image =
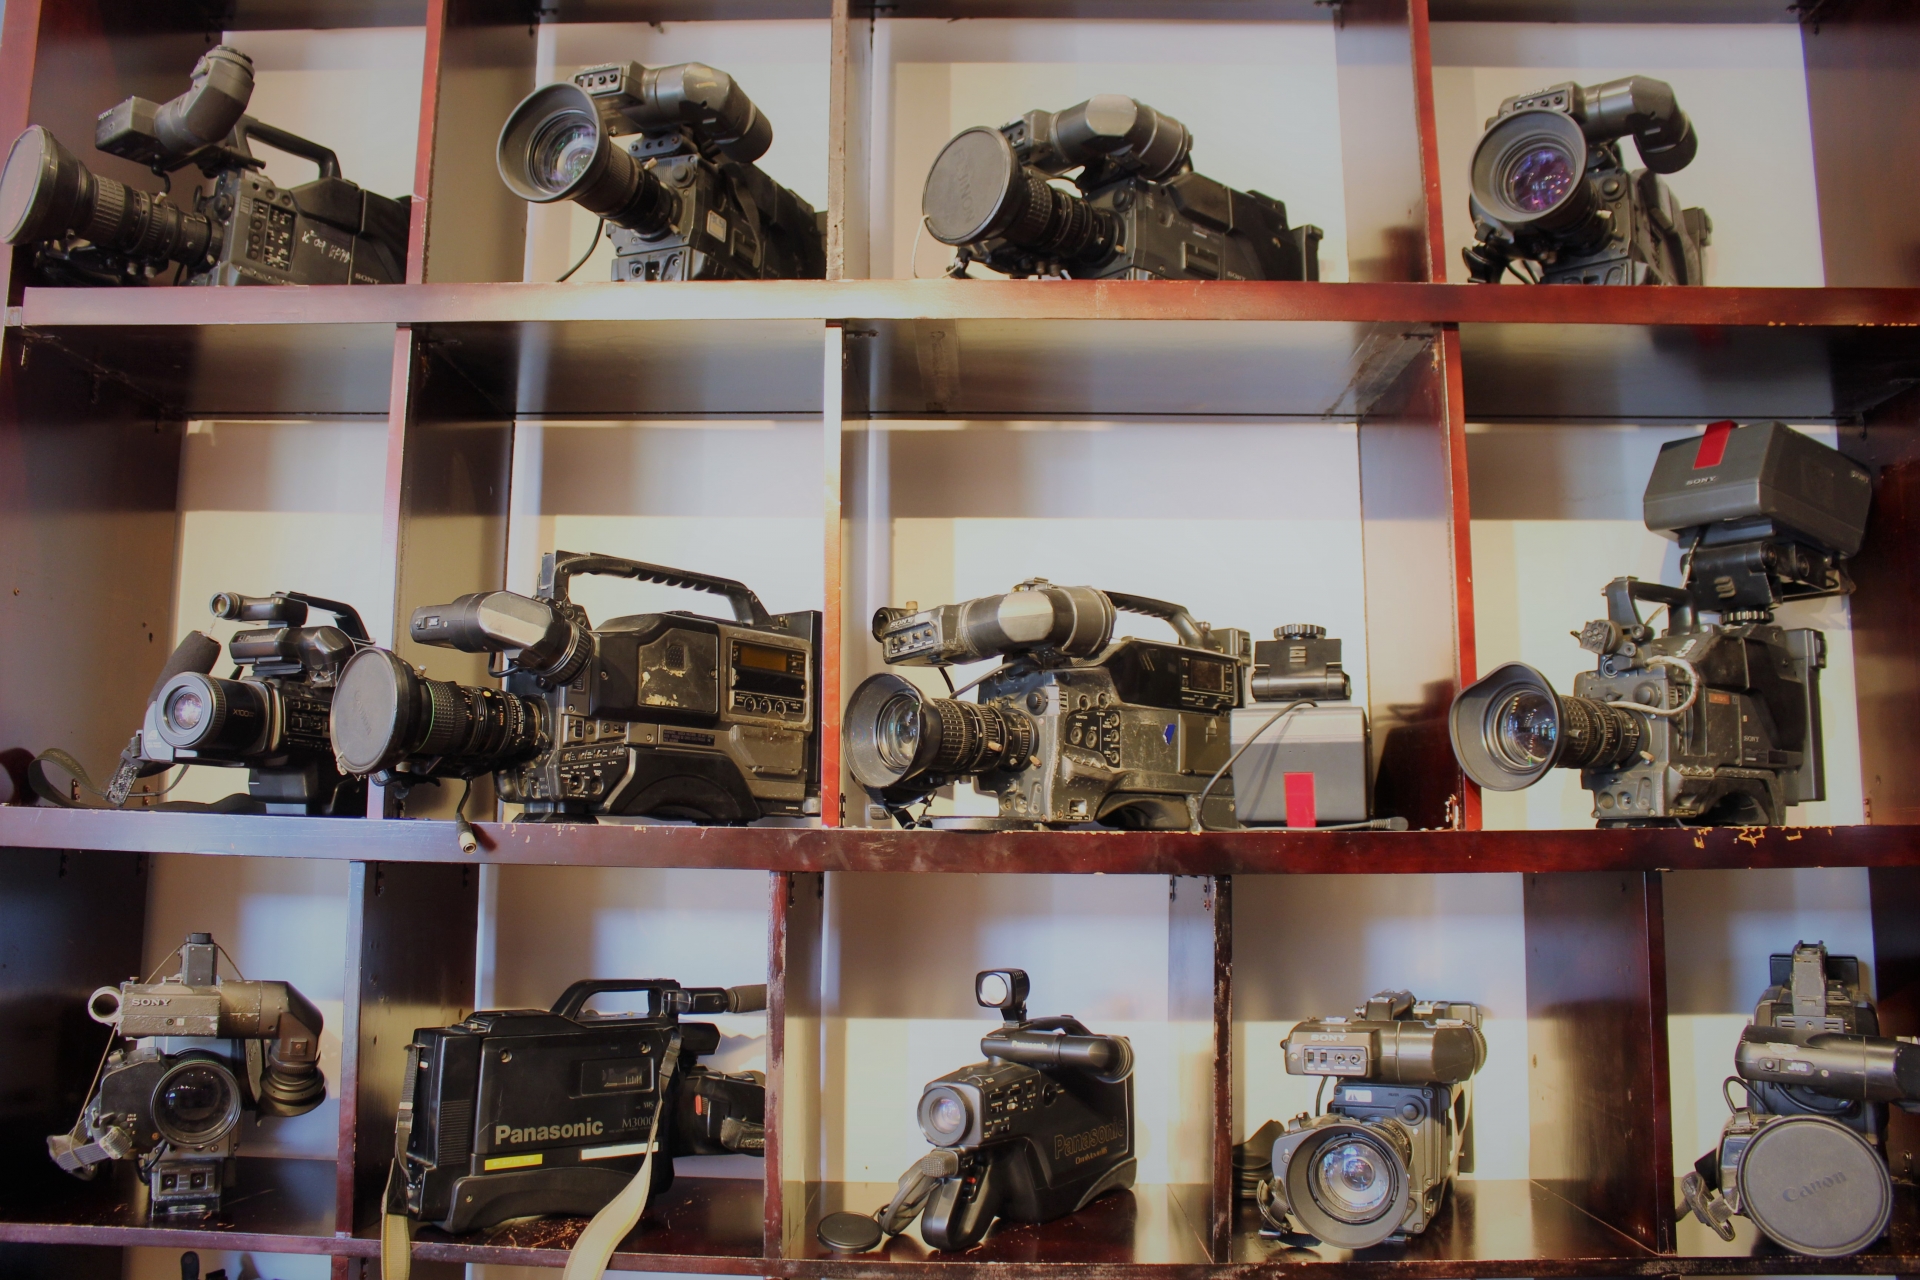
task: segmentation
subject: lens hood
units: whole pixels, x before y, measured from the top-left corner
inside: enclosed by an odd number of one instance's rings
[[[571,83],[553,83],[536,90],[514,107],[503,127],[497,145],[497,166],[502,180],[516,196],[533,203],[549,203],[578,198],[606,176],[611,145],[598,108],[591,96]],[[556,128],[571,124],[588,126],[595,132],[592,158],[567,182],[541,182],[535,175],[536,147]]]
[[[1274,1175],[1283,1183],[1289,1207],[1307,1233],[1336,1248],[1355,1250],[1378,1245],[1401,1228],[1410,1202],[1407,1154],[1398,1148],[1405,1136],[1395,1123],[1375,1125],[1325,1115],[1305,1129],[1284,1134],[1274,1148]],[[1329,1146],[1352,1142],[1380,1166],[1375,1172],[1390,1179],[1390,1188],[1377,1207],[1363,1215],[1323,1202],[1324,1192],[1315,1186],[1314,1170]]]
[[[940,739],[937,724],[930,724],[926,699],[915,686],[903,678],[887,672],[871,676],[858,687],[848,705],[843,725],[849,768],[861,786],[875,790],[885,790],[924,771],[939,749]],[[882,714],[899,698],[911,699],[912,713],[918,717],[918,731],[907,755],[883,748]]]
[[[1510,228],[1537,228],[1544,231],[1564,230],[1582,222],[1592,211],[1592,193],[1585,177],[1589,147],[1581,124],[1563,112],[1546,108],[1527,108],[1498,119],[1487,130],[1476,148],[1470,170],[1471,194],[1487,215]],[[1561,189],[1549,199],[1522,203],[1516,199],[1515,187],[1524,183],[1529,163],[1550,168]]]
[[[33,124],[15,140],[0,176],[0,240],[13,245],[57,238],[77,230],[87,219],[86,205],[90,178],[89,170],[44,127]]]
[[[1525,663],[1507,663],[1456,695],[1449,714],[1449,730],[1456,759],[1468,776],[1483,789],[1512,792],[1533,785],[1555,765],[1564,751],[1565,735],[1560,731],[1565,719],[1561,701],[1544,674]],[[1500,748],[1495,720],[1511,697],[1527,693],[1542,699],[1552,716],[1550,731],[1555,746],[1546,759],[1520,760]]]

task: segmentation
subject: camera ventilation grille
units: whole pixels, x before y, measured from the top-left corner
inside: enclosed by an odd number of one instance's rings
[[[443,1102],[440,1108],[437,1127],[438,1147],[435,1164],[441,1168],[465,1160],[471,1155],[472,1141],[472,1099]]]

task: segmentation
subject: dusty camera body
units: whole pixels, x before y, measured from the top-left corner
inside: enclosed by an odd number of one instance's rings
[[[633,1180],[651,1146],[650,1185],[655,1194],[672,1185],[674,1156],[764,1153],[764,1076],[713,1073],[696,1062],[720,1048],[720,1030],[710,1022],[684,1021],[685,1014],[755,1013],[765,1009],[765,987],[685,988],[673,980],[576,981],[549,1010],[479,1011],[453,1027],[418,1029],[409,1047],[386,1210],[460,1232],[527,1215],[593,1215]],[[603,1015],[584,1008],[598,994],[644,992],[647,1012]]]
[[[824,218],[792,191],[776,183],[754,164],[772,143],[772,124],[729,75],[697,62],[658,68],[613,63],[584,69],[569,82],[542,87],[520,103],[504,125],[497,148],[498,172],[515,195],[537,204],[573,199],[608,222],[615,251],[610,277],[615,281],[789,278],[825,278]]]
[[[974,127],[955,136],[935,159],[923,192],[923,215],[930,235],[958,250],[951,273],[962,276],[971,261],[1012,276],[1058,275],[1081,279],[1160,279],[1317,280],[1319,228],[1289,227],[1284,203],[1259,193],[1234,190],[1191,170],[1191,136],[1182,123],[1126,96],[1105,94],[1060,112],[1032,111],[998,129]],[[1063,191],[1049,182],[1070,173],[1078,194]]]
[[[843,732],[852,774],[876,801],[905,825],[914,825],[904,809],[957,778],[970,778],[976,790],[999,797],[999,818],[962,820],[958,825],[994,827],[1097,822],[1119,827],[1188,830],[1190,808],[1230,757],[1230,711],[1240,704],[1249,644],[1245,631],[1210,628],[1176,604],[1088,587],[1059,587],[1034,578],[1007,593],[921,611],[889,608],[877,611],[872,629],[887,664],[940,667],[1002,656],[1007,663],[979,683],[978,703],[926,697],[899,675],[875,674],[854,691]],[[1119,610],[1161,618],[1177,632],[1177,643],[1112,637]],[[1222,777],[1205,799],[1208,827],[1233,826],[1231,780]]]
[[[893,1200],[873,1217],[841,1212],[822,1219],[818,1235],[831,1248],[858,1252],[906,1230],[919,1215],[924,1241],[938,1250],[963,1251],[982,1241],[996,1219],[1036,1224],[1071,1214],[1105,1193],[1132,1187],[1136,1171],[1132,1080],[1133,1052],[1127,1038],[1094,1034],[1074,1017],[1027,1018],[1028,976],[1023,970],[983,970],[974,980],[978,1004],[1001,1011],[1004,1024],[979,1042],[986,1061],[960,1068],[925,1085],[916,1118],[933,1151],[900,1178]]]
[[[1704,250],[1710,243],[1712,224],[1704,209],[1683,207],[1659,176],[1685,169],[1697,152],[1697,136],[1668,84],[1640,75],[1592,86],[1565,83],[1506,100],[1488,124],[1471,163],[1471,207],[1477,243],[1463,251],[1471,280],[1497,284],[1517,259],[1536,263],[1538,283],[1699,285],[1705,283]],[[1645,168],[1629,171],[1621,155],[1621,141],[1631,135]]]
[[[545,556],[536,598],[496,590],[414,610],[408,632],[416,643],[490,655],[503,691],[425,679],[389,650],[369,650],[344,671],[332,721],[334,747],[343,771],[399,783],[493,773],[503,799],[525,805],[524,821],[592,822],[597,815],[670,817],[725,824],[818,812],[817,661],[820,615],[814,611],[769,615],[753,591],[737,581],[601,555],[555,552]],[[622,577],[719,594],[734,606],[730,620],[675,611],[613,618],[596,628],[570,596],[570,581],[577,573]]]
[[[1272,640],[1255,642],[1249,681],[1250,703],[1232,712],[1232,745],[1237,753],[1232,769],[1236,815],[1242,824],[1297,827],[1364,822],[1370,815],[1370,748],[1366,708],[1351,701],[1351,679],[1343,668],[1342,643],[1316,624],[1290,624],[1276,629]]]
[[[372,284],[404,281],[409,231],[409,198],[395,200],[366,191],[343,177],[334,151],[245,115],[254,83],[252,61],[238,50],[222,44],[200,57],[188,91],[162,105],[134,96],[98,116],[95,148],[146,166],[159,176],[195,166],[214,187],[196,192],[192,211],[89,170],[43,127],[31,126],[15,141],[0,183],[0,237],[12,244],[36,244],[35,277],[47,284],[137,285],[176,265],[190,284]],[[252,149],[255,143],[311,161],[320,170],[316,180],[283,190],[268,178]]]
[[[217,973],[217,947],[209,934],[191,934],[180,951],[181,969],[173,978],[157,983],[128,982],[94,991],[88,1002],[89,1015],[112,1029],[114,1038],[96,1085],[71,1133],[48,1136],[49,1153],[62,1170],[90,1180],[111,1160],[133,1159],[150,1193],[153,1214],[206,1214],[219,1210],[223,1190],[233,1185],[242,1113],[292,1117],[312,1110],[326,1098],[319,1063],[322,1015],[287,982],[222,980]]]
[[[1821,632],[1775,626],[1772,610],[1784,602],[1851,591],[1844,564],[1862,543],[1872,485],[1864,467],[1780,423],[1725,424],[1663,448],[1644,498],[1646,526],[1682,542],[1685,582],[1678,588],[1618,577],[1605,589],[1608,617],[1587,623],[1577,638],[1597,659],[1595,671],[1577,675],[1572,697],[1561,697],[1537,670],[1516,662],[1496,670],[1457,696],[1449,719],[1456,756],[1474,782],[1494,790],[1531,786],[1555,766],[1582,769],[1582,785],[1595,793],[1594,815],[1600,826],[1782,824],[1787,806],[1825,798],[1818,676],[1826,661]],[[1639,615],[1638,601],[1666,607],[1668,626],[1658,634]]]
[[[1321,1018],[1298,1023],[1284,1041],[1287,1074],[1332,1077],[1336,1084],[1324,1115],[1292,1119],[1272,1148],[1272,1180],[1261,1192],[1262,1214],[1275,1229],[1288,1232],[1295,1220],[1307,1233],[1338,1248],[1359,1249],[1422,1232],[1432,1223],[1461,1164],[1471,1112],[1471,1078],[1486,1061],[1479,1007],[1465,1002],[1417,1001],[1406,991],[1386,991],[1369,998],[1350,1018]]]
[[[1732,1217],[1745,1216],[1776,1242],[1793,1251],[1820,1257],[1856,1253],[1886,1232],[1893,1193],[1884,1153],[1888,1104],[1920,1112],[1920,1043],[1879,1036],[1877,1012],[1863,989],[1857,957],[1829,955],[1823,945],[1802,943],[1789,954],[1770,957],[1771,980],[1736,1048],[1735,1071],[1747,1094],[1747,1106],[1732,1108],[1717,1148],[1705,1154],[1682,1180],[1683,1197],[1699,1219],[1727,1240],[1733,1239]]]

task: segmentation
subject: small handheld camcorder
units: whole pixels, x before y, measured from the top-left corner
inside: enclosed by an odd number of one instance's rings
[[[138,781],[186,764],[248,769],[248,791],[216,802],[162,802],[158,810],[361,817],[366,813],[365,784],[336,770],[328,722],[338,680],[351,657],[372,643],[358,612],[351,605],[294,591],[255,598],[225,591],[211,598],[210,611],[223,620],[269,624],[233,634],[227,648],[235,667],[230,678],[211,674],[220,654],[220,643],[205,632],[191,632],[176,648],[152,690],[142,726],[123,751],[118,766],[100,794],[111,806],[124,806]],[[47,782],[43,763],[55,762],[92,790],[83,767],[64,751],[48,751],[29,770],[37,793],[55,805],[70,806],[74,801]],[[311,609],[332,614],[335,625],[306,625]]]
[[[1097,822],[1122,828],[1187,830],[1197,807],[1213,827],[1233,826],[1231,779],[1221,777],[1230,757],[1228,712],[1240,704],[1249,643],[1245,631],[1209,628],[1176,604],[1088,587],[1059,587],[1034,578],[1005,593],[927,610],[882,608],[871,627],[887,664],[941,667],[1001,656],[1007,662],[979,682],[978,702],[926,697],[910,682],[889,673],[871,676],[856,689],[847,710],[843,736],[851,772],[876,803],[905,827],[922,824],[905,810],[959,777],[1000,798],[998,818],[960,820],[950,825],[990,829]],[[1178,643],[1112,637],[1118,610],[1164,619],[1176,632]]]
[[[1773,625],[1773,609],[1783,602],[1851,592],[1845,561],[1862,545],[1871,493],[1870,474],[1854,461],[1776,421],[1739,427],[1722,421],[1697,438],[1664,445],[1644,497],[1645,524],[1683,544],[1683,584],[1677,588],[1621,577],[1605,588],[1609,614],[1576,633],[1582,647],[1598,656],[1596,671],[1576,676],[1573,697],[1560,697],[1540,671],[1509,662],[1458,694],[1449,715],[1452,743],[1461,768],[1479,786],[1504,792],[1531,786],[1555,767],[1580,768],[1599,827],[1784,824],[1788,806],[1825,798],[1818,676],[1826,661],[1822,633]],[[1668,626],[1658,633],[1638,614],[1641,601],[1665,607]]]
[[[1733,1216],[1747,1216],[1773,1241],[1797,1253],[1826,1258],[1856,1253],[1886,1233],[1894,1194],[1884,1152],[1888,1104],[1920,1113],[1920,1042],[1880,1036],[1877,1012],[1865,993],[1857,957],[1829,955],[1823,944],[1801,943],[1790,954],[1770,956],[1770,984],[1736,1048],[1736,1078],[1748,1095],[1745,1107],[1732,1107],[1718,1147],[1702,1157],[1682,1180],[1683,1199],[1699,1220],[1729,1242],[1734,1238]]]
[[[1271,1180],[1258,1187],[1258,1202],[1263,1219],[1275,1234],[1293,1234],[1295,1220],[1307,1234],[1337,1248],[1360,1249],[1425,1231],[1440,1210],[1450,1184],[1460,1169],[1471,1112],[1471,1079],[1486,1060],[1479,1007],[1464,1002],[1419,1002],[1407,991],[1385,991],[1371,997],[1351,1018],[1328,1017],[1294,1025],[1284,1042],[1287,1074],[1333,1078],[1335,1091],[1323,1115],[1295,1117],[1272,1145]]]
[[[1252,702],[1232,712],[1234,804],[1238,821],[1246,826],[1275,825],[1296,828],[1364,823],[1370,816],[1370,750],[1366,708],[1351,701],[1351,681],[1343,666],[1341,640],[1328,637],[1324,626],[1292,624],[1275,629],[1273,640],[1255,642],[1248,686]]]
[[[534,204],[573,200],[603,219],[614,245],[613,281],[799,278],[825,277],[824,216],[753,164],[770,148],[772,124],[729,75],[697,62],[652,69],[629,63],[587,67],[569,82],[546,85],[523,100],[506,120],[496,149],[499,174],[512,193]]]
[[[32,277],[42,284],[140,285],[172,265],[191,284],[372,284],[404,281],[409,231],[409,198],[395,200],[366,191],[343,177],[334,151],[245,115],[254,85],[253,63],[243,52],[221,44],[202,56],[194,68],[191,89],[162,105],[132,97],[98,116],[95,148],[146,166],[162,177],[192,165],[215,185],[196,194],[192,211],[90,170],[42,126],[31,126],[15,141],[0,179],[0,240],[36,246]],[[314,162],[318,179],[286,190],[271,182],[251,148],[253,142]]]
[[[1528,283],[1701,285],[1705,282],[1704,249],[1710,244],[1712,224],[1704,209],[1683,207],[1659,176],[1683,170],[1695,157],[1699,140],[1668,84],[1640,75],[1588,87],[1566,83],[1505,100],[1489,122],[1472,158],[1470,202],[1477,243],[1462,251],[1471,280],[1497,284],[1508,271]],[[1645,168],[1629,172],[1620,154],[1621,139],[1632,136]],[[1525,273],[1515,263],[1533,264]]]
[[[71,1132],[47,1137],[48,1152],[61,1168],[81,1179],[93,1179],[109,1160],[133,1160],[150,1192],[151,1212],[162,1216],[217,1213],[225,1189],[234,1185],[241,1114],[296,1116],[312,1110],[325,1100],[326,1087],[319,1065],[322,1016],[294,987],[281,981],[223,981],[217,974],[218,948],[209,934],[196,933],[179,950],[181,970],[170,980],[99,988],[88,1000],[88,1014],[113,1032],[98,1080]]]
[[[593,822],[597,815],[652,816],[725,824],[817,812],[816,670],[821,615],[815,611],[769,615],[756,595],[741,582],[607,556],[554,551],[545,557],[536,598],[496,590],[414,610],[408,631],[416,643],[492,655],[494,675],[504,678],[504,691],[426,679],[388,649],[368,650],[344,670],[332,717],[333,746],[343,771],[391,785],[494,773],[502,798],[525,805],[524,822]],[[731,620],[675,612],[619,617],[595,629],[568,592],[575,574],[601,574],[720,594],[734,606]]]
[[[954,137],[935,160],[922,193],[927,232],[958,251],[949,274],[963,277],[972,261],[1012,277],[1061,276],[1079,279],[1318,280],[1319,227],[1289,227],[1284,203],[1256,192],[1240,192],[1192,171],[1190,133],[1180,122],[1126,96],[1103,94],[1061,112],[1033,111],[999,128],[973,127]],[[1052,185],[1072,172],[1077,194]]]
[[[1028,975],[1021,969],[983,971],[975,977],[978,1004],[1001,1010],[1004,1024],[979,1042],[986,1061],[959,1069],[926,1084],[916,1115],[921,1129],[934,1149],[903,1176],[890,1203],[872,1216],[843,1212],[823,1216],[816,1233],[823,1244],[837,1251],[862,1252],[907,1229],[918,1215],[925,1243],[938,1250],[965,1251],[983,1240],[996,1219],[1039,1224],[1073,1213],[1106,1193],[1132,1187],[1136,1170],[1133,1128],[1132,1049],[1126,1037],[1093,1034],[1074,1017],[1027,1018]]]
[[[526,1215],[596,1215],[647,1167],[651,1192],[664,1191],[673,1180],[673,1157],[764,1152],[764,1077],[759,1073],[724,1075],[699,1066],[696,1060],[718,1051],[721,1036],[714,1023],[682,1021],[684,1014],[756,1013],[765,1009],[765,987],[684,988],[672,980],[585,980],[569,986],[550,1010],[479,1011],[453,1027],[418,1029],[409,1045],[386,1213],[433,1224],[456,1234]],[[645,992],[646,1013],[602,1015],[584,1008],[598,994]]]

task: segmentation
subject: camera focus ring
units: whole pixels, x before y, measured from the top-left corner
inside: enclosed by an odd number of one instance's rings
[[[461,687],[451,682],[428,680],[424,683],[428,706],[428,721],[418,749],[419,753],[429,756],[443,755],[457,740],[460,728],[467,718]]]
[[[104,247],[119,248],[118,242],[128,217],[129,189],[122,182],[109,178],[94,176],[94,200],[91,215],[78,233],[87,239]]]

